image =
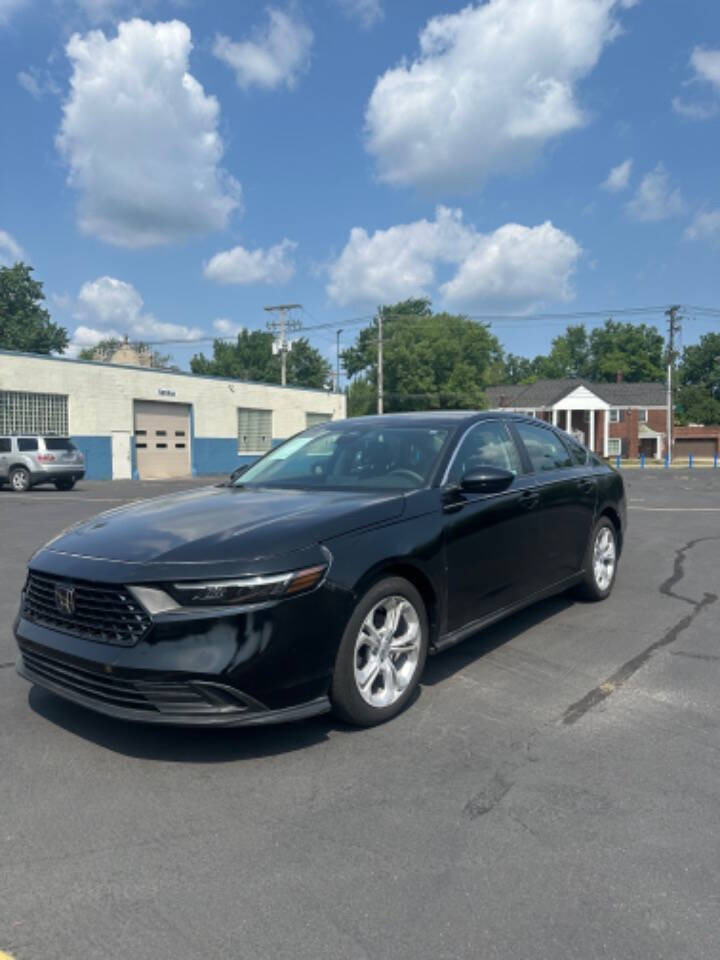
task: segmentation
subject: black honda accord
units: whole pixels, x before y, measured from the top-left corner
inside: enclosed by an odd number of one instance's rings
[[[444,412],[371,417],[328,423],[306,431],[272,450],[229,486],[199,489],[118,508],[70,528],[32,557],[15,630],[20,652],[18,670],[27,680],[92,709],[115,717],[167,724],[233,726],[301,718],[331,710],[354,724],[371,725],[391,718],[406,706],[419,682],[427,654],[438,652],[493,622],[547,596],[572,589],[588,600],[604,600],[612,589],[625,528],[626,510],[622,477],[567,434],[537,420],[513,414]]]

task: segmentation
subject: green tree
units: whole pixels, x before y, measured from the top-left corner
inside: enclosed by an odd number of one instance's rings
[[[257,330],[253,331],[243,330],[233,343],[218,339],[213,341],[213,357],[209,358],[199,353],[191,359],[190,365],[193,373],[272,383],[281,383],[281,360],[279,355],[273,355],[272,346],[274,337],[271,333]],[[292,348],[287,357],[287,384],[319,389],[325,388],[330,382],[331,366],[318,350],[311,346],[307,338],[299,338],[293,342]]]
[[[609,318],[603,326],[592,330],[589,334],[583,324],[569,325],[564,333],[554,337],[549,355],[536,357],[530,364],[531,376],[553,379],[566,378],[582,378],[603,382],[614,381],[619,371],[627,382],[663,380],[664,374],[664,340],[655,327],[644,324],[622,323]],[[513,369],[508,372],[508,381],[519,382],[511,379]],[[528,380],[528,376],[521,376],[519,381]],[[521,365],[517,367],[522,371],[528,368]]]
[[[546,358],[537,358],[534,360],[510,353],[505,356],[504,367],[503,382],[508,383],[516,384],[533,382],[538,376],[538,359],[543,360]]]
[[[95,346],[83,348],[78,354],[79,360],[109,362],[117,350],[124,345],[125,341],[115,338],[107,338],[98,342]],[[150,355],[150,366],[154,368],[172,369],[170,354],[162,354],[152,349],[143,341],[132,342],[131,346],[139,353]]]
[[[445,313],[434,314],[428,299],[412,299],[394,305],[379,308],[383,323],[383,339],[384,409],[389,412],[420,409],[481,408],[485,405],[484,386],[502,381],[504,370],[502,350],[498,341],[488,328],[464,316]],[[377,322],[361,330],[354,345],[343,352],[344,367],[351,381],[348,391],[348,410],[350,415],[360,415],[374,412],[376,408],[377,384]]]
[[[64,328],[52,322],[49,312],[41,305],[44,298],[42,283],[32,278],[33,268],[21,261],[10,267],[0,267],[0,349],[43,354],[62,353],[68,345],[68,334]]]
[[[581,324],[568,326],[564,334],[556,336],[552,341],[550,353],[545,357],[537,357],[533,363],[534,369],[538,377],[551,379],[570,378],[583,378],[588,376],[591,368],[590,344],[585,326]]]
[[[625,380],[630,382],[663,380],[664,374],[664,339],[655,327],[644,324],[623,323],[608,319],[603,327],[592,329],[589,337],[591,358],[589,375],[592,380],[609,382],[614,381],[619,371]]]
[[[698,344],[688,346],[684,348],[678,371],[679,386],[677,393],[677,418],[680,423],[698,423],[713,424],[720,423],[720,333],[709,333],[702,336]]]

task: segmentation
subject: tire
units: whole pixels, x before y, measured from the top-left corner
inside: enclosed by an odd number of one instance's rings
[[[28,491],[30,487],[30,474],[28,470],[23,467],[16,467],[10,471],[9,479],[11,490],[18,493]]]
[[[605,600],[610,594],[613,588],[617,571],[618,553],[617,531],[611,520],[602,516],[594,528],[588,542],[583,569],[583,581],[577,586],[576,593],[582,599],[593,602]]]
[[[331,699],[336,715],[353,725],[369,727],[385,722],[400,713],[411,699],[418,685],[426,660],[429,637],[428,617],[423,600],[416,588],[404,578],[392,577],[381,580],[368,590],[359,602],[346,628],[338,650],[331,687]],[[388,636],[386,621],[389,616],[397,617],[395,631]]]
[[[58,491],[67,491],[72,490],[75,485],[76,481],[75,479],[59,479],[54,481],[54,485]]]

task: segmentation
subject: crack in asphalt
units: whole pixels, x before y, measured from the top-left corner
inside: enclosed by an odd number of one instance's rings
[[[715,603],[719,599],[716,594],[705,592],[702,599],[698,601],[674,592],[673,588],[682,581],[685,575],[685,562],[688,552],[699,544],[711,541],[720,541],[720,535],[693,539],[676,550],[672,574],[660,585],[659,590],[661,594],[681,601],[690,605],[692,610],[666,631],[662,636],[624,664],[605,681],[591,690],[579,700],[569,706],[563,714],[562,721],[563,725],[572,725],[582,718],[587,712],[609,697],[644,665],[657,651],[672,644],[693,622],[705,608]]]
[[[463,809],[465,815],[474,820],[490,812],[504,797],[514,785],[514,781],[509,780],[497,771],[490,782],[481,790],[468,800]]]

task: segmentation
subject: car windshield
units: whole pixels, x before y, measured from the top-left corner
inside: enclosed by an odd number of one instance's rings
[[[66,438],[46,437],[44,439],[45,449],[49,451],[72,451],[76,450],[74,443],[70,440]]]
[[[393,488],[408,490],[421,488],[427,484],[450,433],[448,427],[364,426],[337,429],[315,428],[295,437],[273,450],[239,477],[234,486],[250,485],[307,489],[324,488],[388,489]]]

